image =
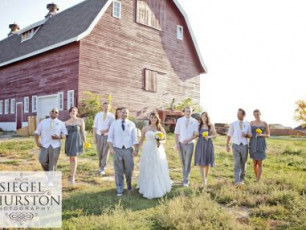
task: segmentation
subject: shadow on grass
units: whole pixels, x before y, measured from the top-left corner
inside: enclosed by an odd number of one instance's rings
[[[97,216],[114,209],[118,205],[122,206],[123,210],[127,209],[133,211],[139,211],[154,208],[159,205],[162,200],[166,199],[170,200],[178,196],[183,192],[186,196],[193,194],[192,189],[182,187],[178,185],[174,185],[170,193],[169,193],[164,197],[160,199],[147,199],[143,198],[141,194],[139,194],[138,189],[133,188],[133,191],[125,191],[122,197],[118,198],[116,195],[116,189],[107,189],[99,192],[81,191],[80,192],[73,188],[68,192],[73,192],[74,189],[76,194],[73,194],[68,197],[63,199],[63,214],[62,216],[64,220],[81,216],[95,215]]]

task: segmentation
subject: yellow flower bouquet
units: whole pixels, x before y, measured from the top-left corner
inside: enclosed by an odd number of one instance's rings
[[[203,132],[202,135],[203,138],[207,137],[209,134],[207,131],[205,132]]]
[[[85,149],[89,149],[91,146],[89,142],[85,142],[84,147]]]
[[[163,140],[164,138],[164,134],[161,132],[157,132],[155,135],[155,139],[158,140]]]
[[[162,132],[158,132],[155,134],[155,138],[157,146],[158,147],[160,147],[160,142],[162,139],[163,141],[165,137],[163,133]]]
[[[256,129],[256,134],[262,134],[262,130],[259,128]]]

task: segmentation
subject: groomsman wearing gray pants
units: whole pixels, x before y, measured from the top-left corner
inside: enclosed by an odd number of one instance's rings
[[[124,175],[125,175],[127,187],[128,187],[128,191],[132,189],[132,177],[134,166],[134,161],[133,150],[132,148],[126,149],[114,148],[115,153],[114,156],[114,166],[116,174],[115,175],[115,181],[118,195],[123,193],[125,184],[124,183]]]
[[[191,143],[187,145],[185,145],[181,143],[179,143],[180,149],[179,153],[183,169],[183,178],[184,176],[183,182],[184,184],[188,184],[189,182],[189,176],[191,169],[191,162],[194,149],[194,143]]]
[[[233,144],[232,146],[234,158],[234,171],[235,183],[242,182],[244,181],[246,168],[246,164],[248,157],[248,145],[242,145]]]
[[[100,135],[96,134],[96,147],[98,155],[99,161],[99,169],[103,172],[104,172],[107,165],[109,153],[109,147],[107,142],[108,136],[106,135]]]
[[[246,114],[244,110],[242,109],[238,109],[237,116],[238,120],[235,121],[231,124],[227,134],[226,151],[229,152],[230,150],[229,144],[232,139],[232,148],[234,159],[234,170],[235,184],[238,185],[243,184],[244,182],[245,175],[246,171],[246,164],[248,156],[248,138],[252,138],[251,128],[250,123],[244,120]]]

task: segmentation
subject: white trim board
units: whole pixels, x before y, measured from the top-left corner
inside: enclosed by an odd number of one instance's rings
[[[205,64],[201,54],[200,51],[199,47],[194,34],[189,21],[188,17],[186,13],[178,1],[179,0],[173,0],[173,1],[177,7],[184,17],[189,31],[190,31],[191,37],[193,42],[198,56],[201,64],[205,72],[206,74],[207,72],[207,68]]]

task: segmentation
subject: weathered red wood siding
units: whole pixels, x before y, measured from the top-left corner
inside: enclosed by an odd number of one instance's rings
[[[122,0],[122,16],[120,20],[112,16],[112,4],[107,11],[90,34],[80,42],[80,68],[79,91],[79,98],[82,98],[83,92],[87,90],[103,94],[105,99],[109,93],[113,96],[113,104],[115,107],[120,106],[127,106],[136,116],[147,114],[148,111],[160,107],[165,107],[174,98],[178,101],[186,97],[192,97],[196,103],[200,101],[200,80],[199,76],[202,71],[199,61],[188,30],[183,18],[176,6],[170,1],[165,1],[164,6],[164,18],[161,25],[162,31],[158,30],[136,23],[136,0]],[[157,82],[157,93],[144,91],[144,70],[145,68],[164,73],[164,75],[159,75]],[[176,36],[177,29],[177,25],[182,25],[184,28],[184,41],[178,40]]]
[[[64,110],[67,110],[67,90],[75,90],[75,97],[77,96],[78,84],[79,58],[79,43],[73,43],[59,48],[19,62],[0,68],[0,84],[1,88],[0,93],[0,100],[16,98],[16,102],[23,102],[24,97],[29,97],[29,113],[23,114],[23,121],[26,122],[28,116],[34,116],[37,114],[32,112],[32,96],[36,95],[41,96],[53,94],[60,92],[64,92]],[[4,114],[4,107],[3,109],[3,113],[0,117],[0,122],[14,122],[16,119],[16,114]],[[60,118],[67,118],[67,111],[60,111]]]

